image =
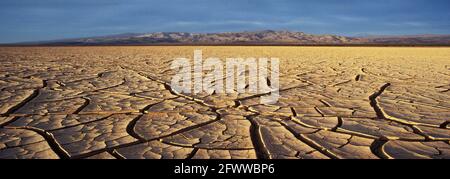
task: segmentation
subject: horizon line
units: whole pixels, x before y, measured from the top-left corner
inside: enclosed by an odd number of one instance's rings
[[[32,43],[49,42],[56,41],[71,40],[80,39],[99,38],[106,37],[123,35],[130,34],[142,34],[165,33],[181,33],[202,34],[210,34],[233,33],[257,32],[271,31],[276,32],[285,32],[304,33],[310,35],[331,35],[347,37],[354,38],[371,38],[376,37],[380,38],[399,37],[403,37],[426,36],[445,36],[450,34],[438,33],[429,33],[407,34],[408,33],[402,34],[372,34],[368,33],[365,35],[354,35],[346,35],[338,33],[335,34],[331,33],[314,33],[296,30],[284,30],[280,29],[278,30],[268,29],[263,30],[253,30],[231,31],[222,31],[200,32],[178,31],[159,31],[139,32],[135,32],[113,33],[100,35],[88,36],[73,37],[61,38],[57,38],[41,40],[31,41],[22,41],[8,42],[4,43],[0,42],[0,45],[4,46],[5,45],[11,45],[25,43]]]

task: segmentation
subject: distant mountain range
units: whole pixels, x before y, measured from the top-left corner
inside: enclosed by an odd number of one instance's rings
[[[94,37],[34,42],[18,43],[13,45],[439,45],[450,46],[450,35],[425,35],[403,36],[378,36],[356,37],[349,37],[334,35],[314,35],[301,32],[281,31],[264,30],[266,31],[242,32],[210,33],[195,33],[173,32],[137,33],[131,33],[115,35]]]

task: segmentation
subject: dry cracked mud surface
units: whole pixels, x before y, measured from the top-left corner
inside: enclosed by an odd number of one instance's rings
[[[406,158],[433,159],[450,158],[450,48],[315,47],[19,47],[1,47],[0,55],[0,158],[52,158],[121,159],[125,158],[152,159],[333,159],[355,158],[366,159],[397,159]],[[280,98],[277,103],[269,105],[260,104],[259,97],[268,94],[219,94],[215,93],[183,94],[169,87],[171,77],[177,72],[169,68],[173,59],[179,57],[192,58],[194,49],[203,49],[203,57],[217,57],[223,60],[232,57],[276,57],[280,59]]]

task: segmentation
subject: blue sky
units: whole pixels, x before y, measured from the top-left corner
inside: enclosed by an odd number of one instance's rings
[[[333,34],[353,36],[370,35],[427,34],[450,34],[450,1],[445,0],[304,0],[179,0],[19,0],[0,0],[0,43],[44,40],[116,34],[131,32],[158,32],[162,31],[177,32],[214,32],[263,30],[267,29],[301,31],[316,34]]]

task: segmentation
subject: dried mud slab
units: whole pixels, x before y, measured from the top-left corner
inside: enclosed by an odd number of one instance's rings
[[[76,113],[79,108],[85,104],[86,100],[81,98],[73,97],[75,91],[67,91],[60,93],[56,91],[44,89],[36,90],[36,94],[32,99],[22,106],[16,111],[14,111],[13,115],[35,115],[58,114],[69,114]],[[79,94],[76,91],[75,94]]]
[[[339,131],[353,133],[362,135],[363,136],[367,136],[391,140],[405,139],[408,140],[424,140],[425,137],[415,133],[413,129],[407,126],[387,121],[376,119],[354,118],[356,119],[347,118],[343,118],[343,124],[336,130]]]
[[[0,117],[0,125],[4,125],[8,123],[9,122],[13,121],[14,119],[15,118],[11,116],[9,117]]]
[[[131,115],[117,114],[100,121],[84,124],[58,130],[52,131],[52,133],[56,141],[60,144],[62,148],[66,150],[71,157],[75,156],[109,148],[129,143],[136,141],[137,140],[127,133],[127,127],[130,122],[139,115]]]
[[[422,126],[417,126],[417,128],[430,138],[434,140],[445,140],[449,141],[450,139],[450,129],[444,129],[432,127]]]
[[[373,139],[369,139],[361,137],[344,134],[322,130],[315,133],[309,134],[305,134],[306,138],[316,143],[336,158],[347,159],[356,159],[360,158],[371,159],[377,159],[378,157],[374,154],[372,152],[370,147],[374,141]]]
[[[150,159],[291,159],[354,158],[363,159],[394,158],[449,158],[450,134],[450,48],[318,47],[230,47],[208,46],[154,47],[20,47],[0,47],[0,153],[0,158],[25,158]],[[223,93],[213,90],[196,93],[181,93],[171,87],[171,78],[179,72],[170,68],[173,59],[183,57],[192,58],[194,50],[203,49],[203,58],[214,57],[221,59],[237,57],[244,58],[275,57],[280,59],[279,80],[279,99],[273,104],[261,104],[261,99],[273,93],[251,93],[247,90],[257,84],[257,79],[246,77],[247,69],[238,70],[235,75],[246,78],[246,84],[238,84],[248,91],[244,93]],[[233,76],[226,74],[215,82],[224,83]],[[212,72],[207,70],[201,74],[192,71],[192,75],[205,75]],[[261,84],[274,84],[268,77]],[[215,85],[211,82],[204,87]]]
[[[193,159],[256,159],[256,155],[254,150],[213,150],[199,149],[196,153],[192,158]]]
[[[161,100],[153,99],[147,99],[129,96],[128,95],[112,94],[97,94],[86,97],[86,101],[87,105],[78,113],[80,114],[84,114],[119,113],[131,113],[133,112],[138,113],[142,109],[152,104],[158,103]]]
[[[89,115],[67,114],[57,114],[55,115],[36,115],[21,117],[12,122],[7,126],[16,127],[32,127],[48,131],[53,130],[75,126],[80,124],[87,123],[95,121],[105,119],[111,115]]]
[[[216,119],[216,115],[211,112],[198,113],[194,112],[149,112],[151,113],[144,114],[136,123],[134,130],[138,135],[147,140],[161,138],[174,133],[181,130],[186,129],[204,124]]]
[[[318,151],[300,140],[290,131],[285,127],[279,123],[266,118],[257,117],[253,119],[258,126],[256,133],[259,134],[259,139],[254,140],[259,140],[258,145],[266,149],[260,152],[264,152],[269,158],[278,159],[296,159],[300,158],[311,159],[323,159],[328,157]]]
[[[86,158],[87,159],[116,159],[114,156],[107,152],[102,152],[102,153],[91,156]]]
[[[118,153],[125,158],[130,159],[183,159],[188,158],[194,149],[192,148],[188,148],[177,146],[170,145],[162,143],[158,141],[152,141],[132,146],[123,148],[117,150]]]
[[[448,143],[440,142],[412,142],[396,141],[392,141],[385,144],[383,148],[387,155],[393,158],[402,159],[429,159],[433,158],[437,159],[450,158],[450,147]]]
[[[253,149],[250,133],[250,122],[244,118],[240,116],[231,115],[221,116],[223,117],[219,121],[205,125],[194,130],[187,131],[173,136],[168,137],[163,139],[164,142],[170,143],[182,146],[186,146],[202,148],[211,149]]]
[[[32,97],[32,96],[34,92],[33,90],[25,90],[9,91],[5,90],[0,92],[0,114],[5,114],[11,111],[12,110],[14,110],[14,107],[19,105],[28,98]]]
[[[22,129],[0,129],[0,158],[5,159],[29,159],[33,158],[48,159],[54,159],[59,158],[55,152],[51,148],[47,142],[42,136],[37,133],[30,130]]]

